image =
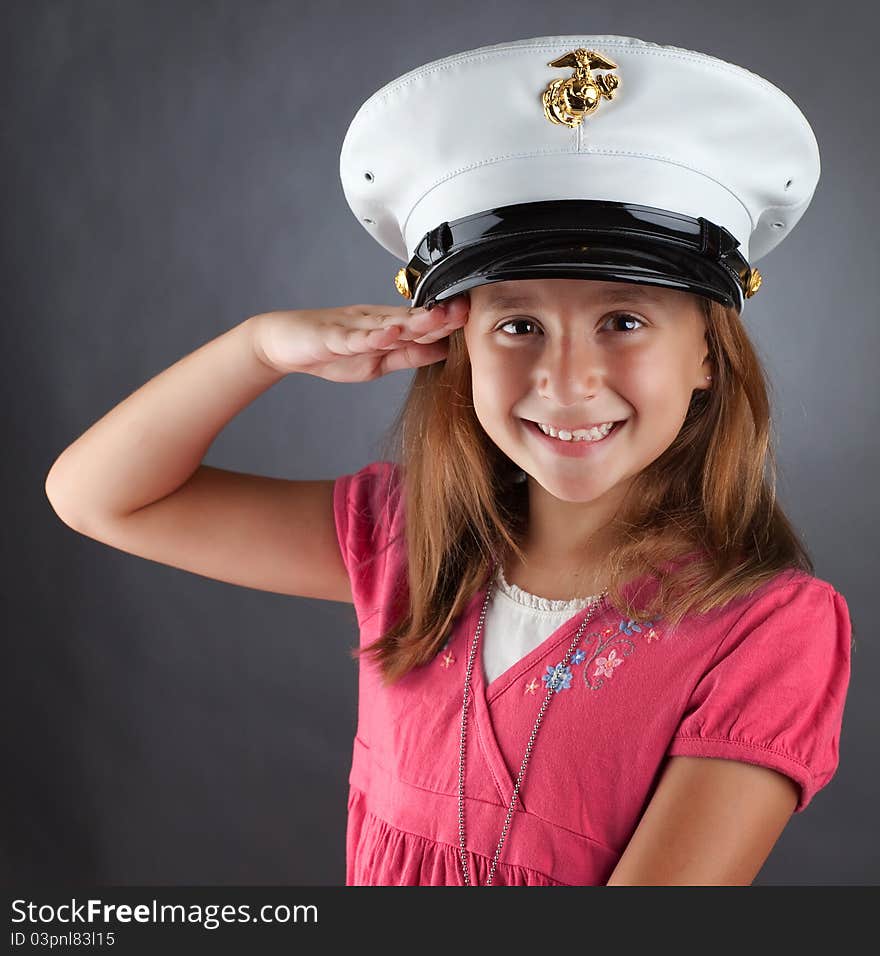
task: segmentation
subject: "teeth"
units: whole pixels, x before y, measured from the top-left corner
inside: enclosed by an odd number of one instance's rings
[[[589,429],[578,429],[573,432],[563,429],[557,430],[554,426],[538,423],[538,427],[546,434],[559,440],[566,441],[597,441],[607,436],[613,426],[614,422],[607,422]]]

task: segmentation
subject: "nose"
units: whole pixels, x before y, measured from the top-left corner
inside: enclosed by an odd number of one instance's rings
[[[541,353],[537,369],[539,394],[553,404],[562,407],[576,404],[595,395],[605,373],[603,359],[600,349],[582,332],[558,337]]]

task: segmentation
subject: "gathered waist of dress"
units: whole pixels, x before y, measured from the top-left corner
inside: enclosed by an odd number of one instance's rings
[[[436,791],[404,781],[380,763],[364,741],[357,735],[354,740],[352,767],[349,776],[349,785],[363,792],[368,811],[392,826],[430,841],[459,847],[457,794]],[[620,854],[589,837],[516,808],[499,860],[511,866],[529,868],[545,874],[556,882],[572,885],[602,885],[618,861]],[[494,855],[509,804],[493,803],[465,796],[464,811],[466,815],[468,850],[491,859]]]

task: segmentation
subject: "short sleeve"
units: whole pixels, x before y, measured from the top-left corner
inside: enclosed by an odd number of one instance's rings
[[[846,600],[828,583],[807,574],[798,581],[763,590],[738,619],[717,650],[711,664],[695,686],[667,754],[728,758],[765,766],[791,777],[801,789],[795,813],[803,811],[814,795],[832,779],[839,762],[839,743],[850,674],[851,622]]]
[[[387,551],[400,541],[400,479],[398,467],[393,463],[385,461],[373,462],[356,472],[338,477],[334,482],[333,502],[336,531],[342,557],[351,582],[353,601],[359,621],[362,625],[367,615],[383,601],[385,570],[387,566]]]

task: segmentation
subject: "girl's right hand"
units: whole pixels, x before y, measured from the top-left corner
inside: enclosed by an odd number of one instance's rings
[[[432,310],[381,305],[352,305],[336,308],[267,312],[255,317],[255,347],[260,359],[275,370],[285,373],[302,372],[336,382],[362,382],[372,380],[399,369],[423,366],[445,359],[448,353],[448,334],[466,323],[469,310],[469,295],[460,294],[434,306]]]

